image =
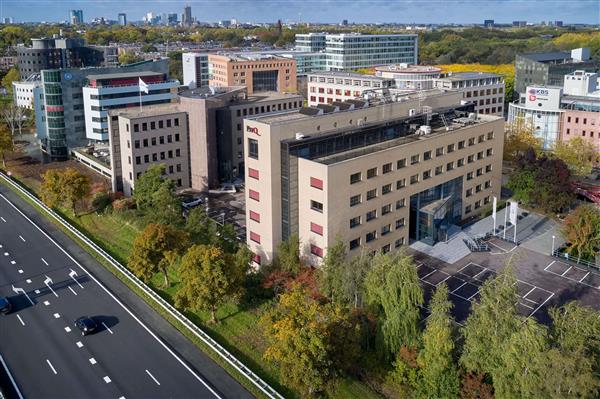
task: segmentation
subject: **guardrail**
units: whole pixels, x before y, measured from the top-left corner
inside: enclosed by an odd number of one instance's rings
[[[552,256],[563,259],[575,264],[580,265],[587,267],[596,271],[600,271],[600,265],[578,258],[571,256],[565,251],[560,249],[557,249],[552,252]]]
[[[157,303],[173,317],[181,323],[235,369],[239,372],[270,399],[284,399],[284,397],[252,371],[245,365],[206,333],[150,288],[99,246],[69,223],[61,216],[50,208],[46,206],[43,202],[5,174],[0,171],[0,177],[5,181],[43,209],[74,235],[84,242],[101,256],[153,300]]]

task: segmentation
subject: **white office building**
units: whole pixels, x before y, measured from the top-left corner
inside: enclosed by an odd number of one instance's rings
[[[13,82],[13,99],[16,106],[23,108],[30,109],[34,109],[34,100],[37,94],[41,93],[41,82],[39,74],[31,74],[26,80]],[[40,93],[36,93],[36,88],[37,90]]]
[[[308,75],[308,106],[315,106],[322,104],[330,104],[360,97],[367,91],[375,91],[393,87],[394,80],[377,76],[346,72],[326,71],[327,72],[314,73]]]
[[[94,75],[88,75],[88,83],[83,89],[86,136],[87,140],[102,141],[108,141],[108,111],[112,109],[135,107],[140,107],[140,91],[139,78],[148,86],[148,93],[142,93],[141,98],[142,105],[168,103],[177,97],[177,88],[181,82],[167,79],[165,74],[157,72],[145,71],[143,72],[131,72]]]
[[[209,82],[209,70],[208,53],[182,53],[183,75],[183,85],[188,86],[191,90],[199,87],[208,86]]]
[[[400,64],[396,64],[376,67],[376,76],[392,79],[395,81],[395,88],[402,90],[429,90],[434,88],[434,80],[440,77],[442,73],[441,68],[431,66],[411,65],[404,63]]]
[[[457,73],[448,73],[446,76],[434,79],[434,87],[442,89],[450,89],[462,91],[464,100],[469,101],[474,103],[476,112],[480,114],[492,114],[502,116],[504,112],[505,90],[505,82],[503,76],[491,73],[475,72],[459,72]]]

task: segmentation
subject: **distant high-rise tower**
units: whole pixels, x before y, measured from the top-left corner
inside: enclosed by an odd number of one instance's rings
[[[494,28],[494,20],[488,19],[486,20],[484,20],[484,27],[487,28]]]
[[[277,31],[280,36],[282,32],[282,23],[280,19],[277,22]]]
[[[343,19],[342,24],[342,26],[346,26],[348,25],[348,21],[347,19]]]
[[[119,13],[118,15],[118,19],[119,25],[125,26],[126,24],[127,26],[127,18],[125,13]]]
[[[191,6],[187,5],[184,8],[184,12],[182,16],[182,25],[186,26],[190,26],[192,23],[192,17]]]
[[[72,25],[76,25],[83,24],[84,20],[83,19],[83,11],[81,10],[70,10],[69,16],[69,20]]]

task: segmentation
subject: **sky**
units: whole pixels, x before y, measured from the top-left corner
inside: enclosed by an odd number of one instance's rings
[[[202,22],[211,22],[234,18],[241,22],[272,22],[280,19],[284,22],[340,22],[346,18],[349,22],[443,23],[482,23],[484,19],[493,19],[497,22],[509,23],[514,20],[524,20],[532,22],[561,20],[567,23],[600,23],[600,0],[594,0],[187,0],[0,0],[0,17],[11,17],[17,22],[59,21],[67,20],[69,9],[82,9],[86,23],[96,16],[116,20],[118,12],[125,12],[129,21],[141,20],[148,11],[157,14],[176,12],[181,16],[185,4],[192,6],[192,15]]]

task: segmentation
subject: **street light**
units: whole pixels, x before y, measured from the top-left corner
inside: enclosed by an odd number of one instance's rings
[[[552,247],[551,256],[555,255],[554,254],[555,240],[555,235],[552,235]]]

